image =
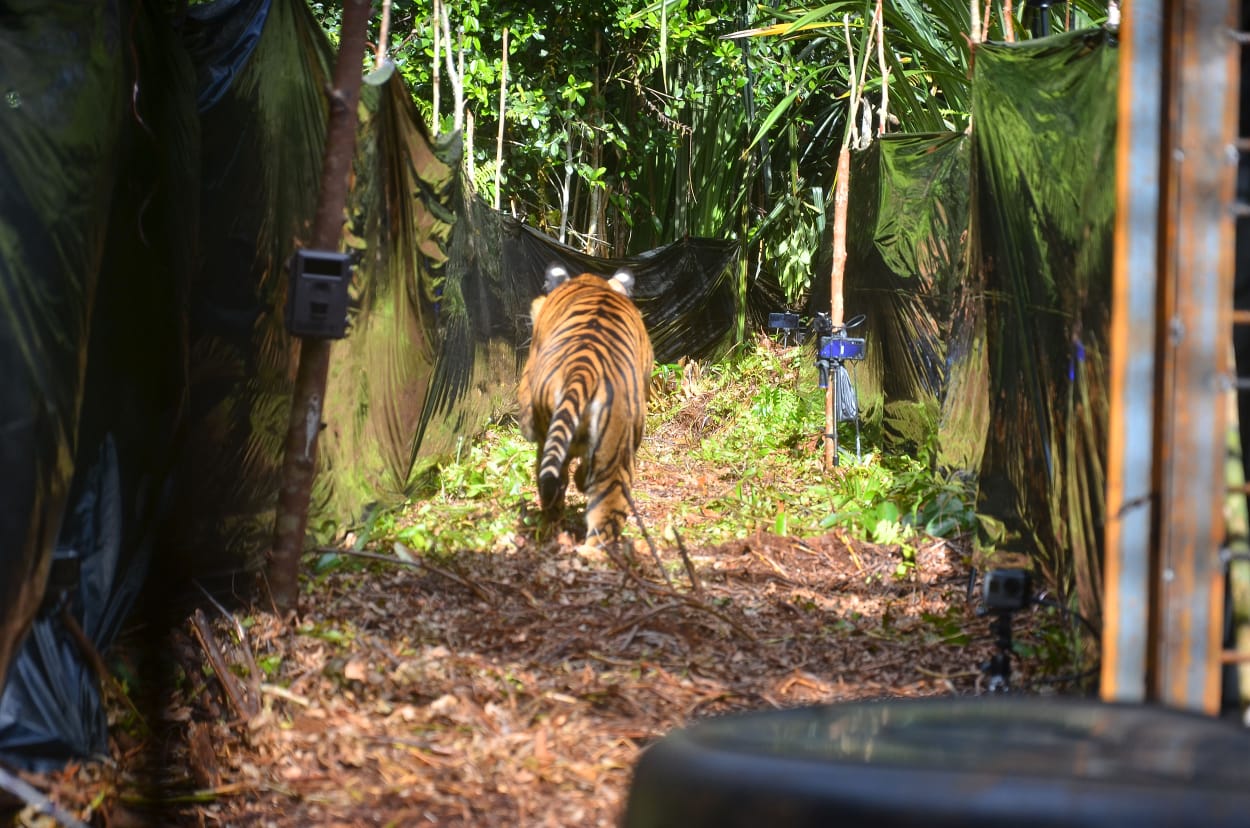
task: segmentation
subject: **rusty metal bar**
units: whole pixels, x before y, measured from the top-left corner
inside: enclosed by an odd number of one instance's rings
[[[1169,79],[1165,142],[1164,249],[1161,274],[1164,329],[1159,339],[1160,379],[1156,451],[1159,499],[1159,544],[1157,650],[1148,695],[1166,704],[1216,714],[1220,705],[1220,666],[1223,611],[1223,569],[1217,553],[1223,536],[1224,443],[1227,429],[1226,400],[1230,348],[1235,219],[1231,209],[1235,196],[1239,45],[1233,36],[1241,4],[1232,0],[1191,0],[1167,3],[1165,70]]]
[[[1148,640],[1151,587],[1153,433],[1155,388],[1156,306],[1159,263],[1159,211],[1163,87],[1162,62],[1163,0],[1136,0],[1124,7],[1120,32],[1120,75],[1118,97],[1117,174],[1117,209],[1115,226],[1110,349],[1110,412],[1107,479],[1108,522],[1105,530],[1104,607],[1100,693],[1105,700],[1142,701],[1147,693]]]

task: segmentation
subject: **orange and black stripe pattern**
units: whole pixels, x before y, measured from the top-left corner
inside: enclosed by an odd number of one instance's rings
[[[586,518],[589,542],[615,541],[628,515],[628,497],[632,484],[636,451],[643,436],[653,352],[641,315],[629,296],[634,277],[627,271],[619,271],[609,280],[588,273],[571,278],[562,267],[552,266],[547,273],[547,293],[532,302],[533,334],[518,393],[521,431],[526,438],[538,442],[537,475],[540,500],[545,518],[552,521],[562,513],[571,460],[580,460],[574,480],[587,499]]]

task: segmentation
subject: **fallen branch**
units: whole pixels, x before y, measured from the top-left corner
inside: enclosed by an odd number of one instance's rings
[[[311,706],[310,700],[291,691],[281,686],[263,682],[260,686],[260,692],[264,694],[278,697],[292,703],[306,708]]]
[[[714,616],[734,629],[738,634],[751,641],[757,640],[756,636],[749,630],[720,610],[695,597],[679,592],[674,589],[641,578],[609,549],[608,555],[617,565],[637,586],[653,595],[675,599],[693,608]]]
[[[261,693],[260,670],[254,656],[245,630],[241,623],[235,615],[227,610],[214,596],[196,580],[196,586],[214,606],[222,616],[230,621],[235,631],[237,641],[242,651],[247,664],[249,685],[253,699],[260,699]]]
[[[50,817],[66,828],[90,828],[64,810],[36,788],[18,777],[11,774],[0,766],[0,788],[16,797],[40,813]]]
[[[221,648],[202,610],[197,609],[192,617],[192,628],[201,647],[238,716],[246,721],[259,712],[255,700],[249,698],[237,678],[229,668]]]
[[[128,709],[145,734],[151,732],[146,717],[142,714],[128,694],[108,668],[98,650],[82,628],[68,606],[63,605],[60,612],[60,619],[64,627],[100,682],[102,689],[110,694]]]
[[[406,560],[398,557],[347,548],[323,547],[317,551],[321,553],[345,555],[416,569],[423,569],[443,577],[463,587],[485,602],[493,605],[498,601],[495,595],[464,577],[422,559]]]

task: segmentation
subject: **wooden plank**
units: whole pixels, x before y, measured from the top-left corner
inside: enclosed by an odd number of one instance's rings
[[[1229,379],[1234,238],[1232,205],[1235,196],[1237,119],[1238,46],[1233,36],[1240,4],[1229,0],[1193,0],[1168,4],[1169,35],[1165,57],[1173,82],[1169,90],[1169,127],[1165,133],[1166,194],[1164,199],[1163,320],[1159,351],[1162,384],[1158,408],[1159,542],[1157,652],[1150,695],[1165,704],[1216,714],[1220,703],[1220,645],[1223,615],[1223,572],[1218,553],[1223,534],[1224,443],[1227,424],[1224,395]]]
[[[1117,192],[1111,319],[1109,435],[1107,477],[1108,522],[1105,531],[1104,588],[1100,693],[1104,700],[1137,702],[1146,698],[1152,539],[1156,321],[1159,268],[1160,161],[1163,93],[1163,0],[1136,0],[1124,8],[1120,32],[1120,72],[1118,93]]]

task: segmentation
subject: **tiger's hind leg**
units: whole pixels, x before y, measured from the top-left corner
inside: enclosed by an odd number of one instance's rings
[[[587,534],[587,543],[601,546],[617,543],[621,538],[621,532],[629,516],[628,500],[626,496],[632,477],[627,470],[619,467],[611,474],[600,476],[592,474],[587,474],[585,492],[587,500],[586,512]]]
[[[539,497],[544,530],[550,530],[557,527],[562,523],[568,482],[568,471],[566,466],[562,471],[558,480],[550,478],[539,478]],[[538,466],[541,466],[541,454],[538,459]]]

